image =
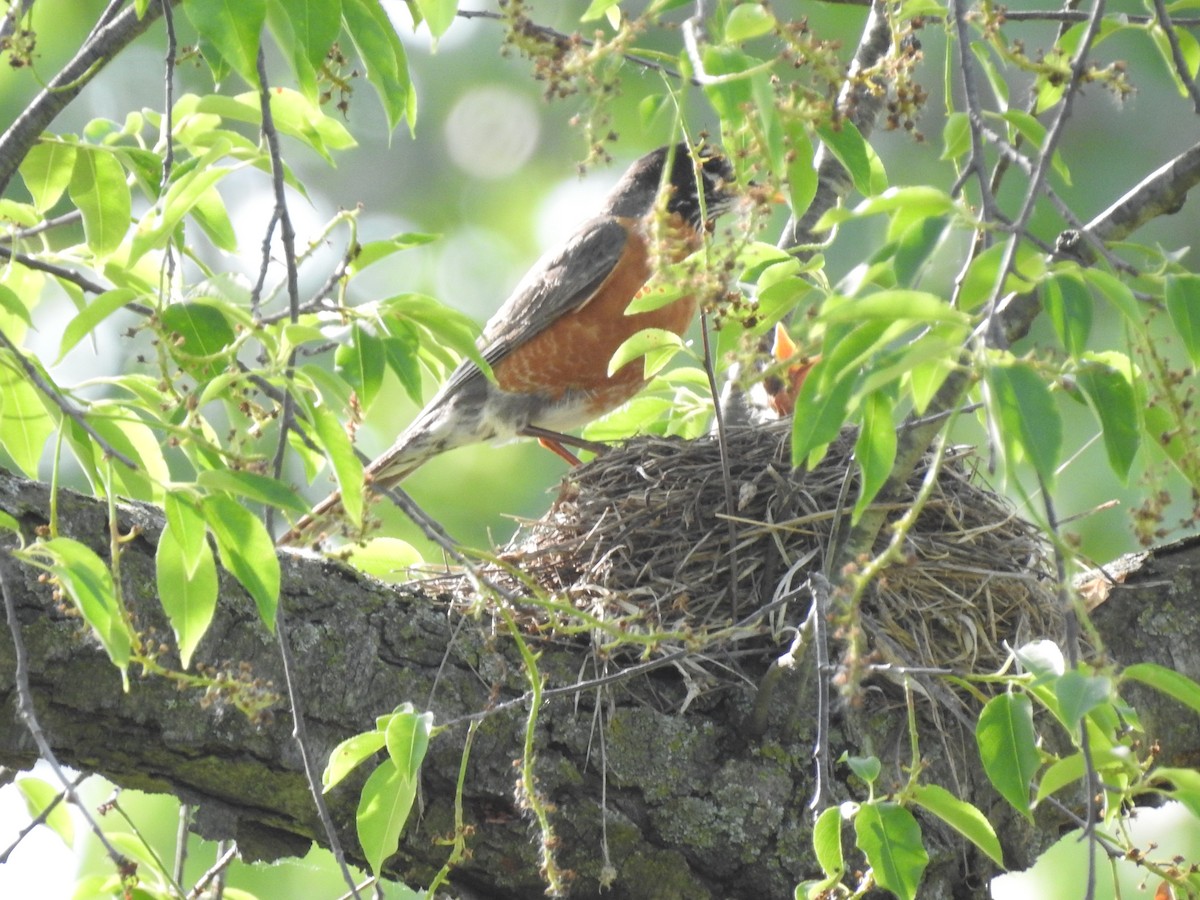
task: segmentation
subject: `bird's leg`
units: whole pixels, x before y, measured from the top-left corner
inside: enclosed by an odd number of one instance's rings
[[[527,425],[517,433],[523,436],[534,437],[538,439],[540,445],[554,453],[575,467],[580,464],[580,460],[563,445],[567,445],[597,453],[608,449],[607,445],[531,425]]]

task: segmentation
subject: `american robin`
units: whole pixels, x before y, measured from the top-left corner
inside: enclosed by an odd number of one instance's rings
[[[562,446],[565,431],[579,427],[624,403],[645,385],[643,362],[635,360],[609,375],[609,360],[625,340],[644,328],[662,328],[682,335],[693,319],[697,300],[689,294],[651,311],[626,315],[626,309],[647,283],[657,262],[676,262],[697,249],[714,218],[733,204],[733,172],[726,158],[702,146],[694,152],[685,142],[657,149],[636,161],[610,192],[600,213],[586,222],[562,247],[543,255],[485,327],[479,342],[482,354],[493,370],[494,382],[471,360],[464,360],[396,442],[364,470],[368,483],[381,489],[395,485],[432,457],[468,443],[530,435],[566,458],[573,459]],[[291,543],[340,512],[340,494],[334,493],[313,508],[278,543]],[[654,246],[655,227],[666,238],[659,253]]]

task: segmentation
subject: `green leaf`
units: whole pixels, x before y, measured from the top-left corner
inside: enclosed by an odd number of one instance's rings
[[[25,552],[37,558],[48,559],[50,569],[66,594],[70,597],[98,638],[112,662],[121,670],[123,676],[130,660],[133,638],[117,599],[110,570],[105,562],[87,546],[70,538],[57,537],[32,546]]]
[[[262,522],[235,500],[222,494],[214,494],[203,498],[202,505],[204,516],[217,543],[222,566],[238,580],[254,600],[263,623],[273,632],[280,588],[280,568],[274,545]]]
[[[1047,128],[1035,117],[1024,110],[1009,108],[999,116],[1010,124],[1033,146],[1040,150],[1043,144]],[[1051,166],[1067,185],[1071,184],[1070,172],[1057,148],[1051,159]]]
[[[335,354],[335,368],[356,392],[364,412],[370,408],[379,392],[386,369],[387,355],[382,338],[357,323],[352,327],[352,342],[348,345],[340,344]]]
[[[789,152],[785,157],[787,166],[786,174],[789,206],[793,215],[799,218],[809,207],[816,194],[819,180],[814,164],[815,151],[811,138],[806,129],[798,125],[786,126]]]
[[[1060,677],[1066,671],[1066,664],[1062,651],[1055,642],[1047,639],[1038,639],[1027,643],[1017,648],[1014,654],[1023,669],[1034,675],[1039,684]]]
[[[1141,434],[1139,427],[1140,410],[1133,386],[1121,371],[1098,361],[1088,360],[1082,363],[1075,373],[1076,382],[1085,395],[1101,426],[1103,439],[1110,466],[1123,483],[1127,483],[1129,472],[1140,446]]]
[[[266,0],[184,0],[183,4],[186,15],[204,41],[214,49],[226,63],[236,71],[252,86],[258,86],[257,63],[261,33],[266,14]],[[208,58],[215,77],[219,80],[218,68],[213,66],[213,60]]]
[[[441,37],[455,20],[457,9],[457,0],[414,0],[416,6],[435,40]]]
[[[1047,489],[1053,488],[1063,442],[1062,423],[1048,388],[1034,368],[1027,363],[992,366],[987,373],[994,410],[1010,459],[1014,459],[1016,450],[1020,449],[1034,467]]]
[[[338,558],[359,570],[387,582],[400,584],[409,581],[408,569],[421,563],[423,559],[419,551],[406,541],[388,537],[376,537],[361,543],[355,543],[337,549]]]
[[[902,900],[914,900],[928,861],[928,855],[923,845],[920,827],[909,811],[892,802],[864,804],[855,817],[856,844],[865,855],[879,886],[894,893]]]
[[[159,540],[156,557],[156,577],[159,599],[175,633],[182,667],[187,670],[197,645],[208,629],[216,607],[219,583],[216,565],[206,542],[197,562],[189,573],[189,565],[181,545],[168,522]]]
[[[751,57],[734,47],[708,45],[703,50],[704,71],[713,76],[726,76],[723,81],[706,83],[703,90],[720,118],[724,131],[736,131],[746,123],[747,109],[753,108],[752,70],[761,65],[761,61]]]
[[[945,161],[955,159],[970,152],[971,146],[969,118],[965,112],[952,112],[947,117],[942,131],[943,149],[940,159]]]
[[[860,492],[854,508],[853,519],[855,523],[873,500],[889,476],[895,459],[897,444],[895,424],[893,420],[893,399],[886,392],[874,391],[864,401],[861,425],[855,447],[855,457],[862,474]]]
[[[442,235],[431,233],[403,233],[392,238],[369,242],[360,246],[346,269],[353,277],[369,266],[386,258],[394,253],[429,244],[440,239]]]
[[[1200,684],[1185,675],[1173,670],[1154,663],[1138,663],[1126,667],[1121,674],[1122,680],[1132,680],[1146,685],[1188,706],[1193,712],[1200,713]]]
[[[809,373],[803,384],[797,399],[793,420],[792,445],[792,461],[795,466],[801,465],[817,449],[828,444],[837,437],[848,416],[850,398],[858,381],[858,371],[854,369],[840,372],[831,385],[824,389],[818,387],[823,380],[820,369],[829,362],[825,356]]]
[[[415,128],[417,113],[417,98],[415,89],[410,79],[406,52],[379,0],[343,0],[342,14],[345,27],[364,65],[369,82],[376,88],[387,117],[389,130],[394,129],[402,119],[407,119],[411,131]]]
[[[1004,73],[999,70],[991,54],[990,45],[983,41],[972,41],[970,47],[986,77],[1000,108],[1009,108],[1009,85]]]
[[[47,440],[55,429],[54,421],[49,414],[37,389],[23,377],[5,365],[0,368],[0,444],[20,469],[31,479],[38,479],[38,466]]]
[[[845,762],[852,772],[866,783],[871,784],[876,781],[881,773],[882,766],[878,757],[872,756],[861,757],[845,754],[840,761]]]
[[[56,204],[72,179],[75,163],[76,145],[52,140],[43,140],[29,150],[18,169],[37,209],[43,213]]]
[[[1131,289],[1117,277],[1101,269],[1092,267],[1084,269],[1081,273],[1085,280],[1095,286],[1124,317],[1128,323],[1132,325],[1139,331],[1145,331],[1146,317]]]
[[[5,285],[0,285],[0,310],[24,323],[25,326],[32,326],[33,322],[30,310],[15,291]],[[11,340],[20,341],[22,335],[15,335],[9,334]],[[0,326],[4,325],[0,321]]]
[[[898,286],[910,286],[918,281],[923,267],[943,239],[947,228],[948,216],[931,216],[926,218],[921,218],[907,226],[897,238],[892,265]]]
[[[327,792],[337,785],[352,771],[365,760],[384,748],[386,739],[383,732],[375,730],[356,735],[341,742],[331,753],[326,767],[322,775],[323,792]]]
[[[322,67],[332,44],[336,41],[341,28],[341,0],[272,0],[267,14],[273,31],[280,36],[286,29],[288,40],[279,42],[280,48],[290,48],[294,69],[307,97],[315,103],[318,98],[314,73]]]
[[[122,166],[111,153],[79,145],[68,189],[71,199],[79,209],[83,219],[84,231],[89,249],[97,256],[106,256],[118,249],[130,227],[131,217],[131,197]]]
[[[732,43],[740,43],[769,33],[775,26],[775,18],[769,10],[757,3],[743,3],[734,7],[730,12],[725,23],[725,40]]]
[[[310,418],[316,428],[316,437],[332,467],[338,484],[346,519],[357,529],[362,526],[364,497],[363,466],[354,451],[353,445],[345,429],[327,404],[306,403]]]
[[[917,784],[912,791],[912,798],[914,802],[942,820],[973,843],[999,866],[1004,867],[1002,850],[996,834],[991,824],[980,810],[971,804],[956,797],[942,786]]]
[[[230,322],[215,305],[198,302],[186,302],[169,305],[162,311],[160,320],[168,339],[171,354],[182,367],[203,381],[212,377],[225,368],[226,362],[223,352],[235,341],[236,334]]]
[[[4,529],[12,532],[17,535],[21,535],[21,526],[17,519],[5,511],[0,510],[0,529]]]
[[[164,497],[164,510],[166,518],[184,563],[184,573],[190,577],[202,563],[205,556],[211,557],[207,541],[207,528],[203,519],[196,507],[190,493],[182,491],[168,490]]]
[[[620,0],[591,0],[589,5],[580,18],[581,22],[595,21],[607,15],[610,8],[614,7],[619,5]]]
[[[877,192],[874,188],[874,175],[872,171],[872,158],[866,142],[857,127],[847,119],[841,119],[837,127],[830,125],[819,126],[816,130],[825,145],[849,173],[856,189],[862,195],[869,196]]]
[[[33,818],[40,817],[53,803],[55,807],[46,814],[44,824],[56,833],[69,848],[74,846],[74,828],[68,804],[63,796],[63,791],[36,777],[24,777],[16,781],[16,785],[24,799],[28,813]]]
[[[320,107],[295,90],[280,87],[272,89],[271,96],[272,119],[279,132],[304,142],[332,164],[333,158],[330,151],[350,149],[356,146],[356,141],[344,125],[336,119],[326,115]],[[199,99],[194,106],[197,113],[211,113],[221,117],[261,126],[261,107],[257,93],[249,92],[232,97],[217,95],[209,95]],[[213,141],[213,150],[205,154],[205,158],[225,146],[227,139],[223,135]],[[233,171],[235,167],[229,167],[224,171]],[[302,190],[298,183],[292,186]],[[227,148],[221,155],[227,155]]]
[[[356,816],[357,833],[367,861],[373,873],[379,874],[385,861],[397,851],[400,837],[416,796],[416,783],[389,758],[381,763],[367,780],[363,788]]]
[[[229,152],[230,144],[227,139],[218,138],[213,145],[198,161],[196,166],[177,177],[153,208],[143,216],[133,237],[130,252],[130,263],[134,262],[151,249],[161,249],[172,239],[180,222],[212,191],[217,183],[241,166],[219,166],[215,163]]]
[[[129,288],[117,288],[105,292],[95,297],[65,326],[59,348],[59,353],[55,362],[56,366],[80,340],[95,329],[97,325],[113,313],[142,296],[138,292]]]
[[[191,210],[191,216],[215,247],[230,253],[236,252],[238,248],[237,236],[219,192],[214,188],[209,188],[200,195]]]
[[[1185,275],[1167,275],[1165,286],[1165,299],[1169,315],[1186,348],[1193,365],[1200,368],[1200,275],[1187,274]]]
[[[840,882],[845,866],[843,851],[841,841],[841,831],[842,817],[839,808],[832,807],[822,811],[813,827],[812,841],[816,858],[826,876],[834,883]]]
[[[1060,274],[1052,277],[1044,283],[1042,298],[1044,308],[1060,341],[1071,356],[1078,357],[1085,351],[1091,328],[1093,300],[1090,292],[1077,276]]]
[[[387,327],[388,334],[383,338],[383,343],[387,365],[400,382],[409,398],[419,407],[422,403],[422,384],[419,360],[420,343],[413,328],[402,322],[392,322]]]
[[[1048,767],[1040,778],[1035,803],[1039,803],[1056,792],[1082,778],[1086,771],[1086,763],[1083,753],[1077,752],[1057,760]],[[1119,746],[1110,748],[1091,748],[1092,764],[1097,772],[1111,772],[1136,774],[1137,761],[1128,747]]]
[[[827,302],[817,320],[827,323],[859,322],[869,320],[881,320],[890,322],[902,319],[924,322],[942,322],[966,324],[970,321],[964,313],[951,307],[947,301],[936,295],[927,292],[905,289],[893,289],[881,291],[864,297],[843,299],[839,302]]]
[[[991,298],[995,289],[1001,263],[1005,253],[1005,244],[998,243],[979,254],[971,263],[963,280],[959,307],[970,312],[981,306]],[[1018,248],[1014,262],[1000,292],[1027,292],[1034,287],[1034,282],[1045,268],[1045,261],[1038,252],[1023,242]]]
[[[211,491],[223,491],[244,497],[269,506],[303,514],[309,510],[310,504],[304,500],[290,487],[272,478],[247,471],[224,469],[214,469],[200,472],[197,477],[197,484]]]
[[[1019,812],[1032,822],[1029,798],[1029,790],[1040,763],[1032,714],[1032,703],[1029,697],[1022,694],[1016,695],[1006,693],[995,697],[986,704],[979,717],[976,728],[976,740],[986,774],[997,791]]]
[[[433,723],[433,712],[417,713],[406,703],[389,721],[386,730],[386,744],[389,755],[399,771],[403,773],[415,784],[423,760],[427,751]]]
[[[1193,769],[1162,767],[1151,772],[1151,779],[1156,782],[1163,781],[1168,781],[1173,784],[1173,788],[1162,791],[1166,795],[1175,799],[1181,803],[1195,816],[1200,817],[1200,773]]]
[[[479,327],[467,316],[426,295],[414,293],[395,296],[379,303],[379,313],[385,324],[389,326],[388,319],[398,318],[423,328],[439,343],[470,359],[484,371],[490,373],[490,365],[482,358],[475,341]]]
[[[644,373],[647,379],[663,369],[674,355],[685,346],[683,340],[678,334],[668,330],[659,328],[645,328],[628,337],[617,349],[608,363],[608,373],[610,377],[621,369],[635,360],[645,357]]]

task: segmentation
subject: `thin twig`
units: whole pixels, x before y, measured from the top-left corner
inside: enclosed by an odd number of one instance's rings
[[[959,179],[960,183],[974,173],[978,182],[983,213],[985,221],[993,221],[997,214],[995,199],[989,184],[981,130],[983,123],[982,109],[971,63],[970,39],[962,0],[952,0],[951,7],[957,38],[957,62],[964,95],[971,142],[970,159]]]
[[[1078,667],[1080,660],[1080,634],[1077,604],[1073,603],[1068,580],[1066,560],[1063,549],[1056,510],[1050,493],[1039,478],[1039,483],[1048,530],[1051,537],[1055,570],[1057,600],[1065,616],[1067,661],[1072,672]],[[1089,732],[1086,723],[1081,721],[1079,746],[1084,765],[1083,791],[1085,809],[1083,835],[1089,844],[1087,879],[1084,900],[1094,900],[1096,887],[1096,864],[1093,850],[1098,844],[1096,829],[1098,814],[1095,797],[1099,781],[1090,746]]]
[[[595,46],[595,42],[576,35],[568,35],[547,26],[540,25],[522,17],[520,21],[522,33],[559,46],[567,46],[575,42],[590,48]],[[622,58],[631,63],[651,71],[656,71],[678,80],[687,80],[696,85],[700,83],[694,79],[686,79],[678,70],[651,59],[632,53],[622,53]],[[511,17],[497,12],[474,10],[460,10],[456,12],[457,17],[468,20],[481,19],[496,21],[508,21]]]
[[[3,599],[8,627],[14,650],[14,683],[17,693],[18,713],[38,748],[40,757],[47,762],[63,789],[68,801],[76,806],[118,871],[123,873],[129,865],[129,860],[115,849],[87,807],[81,802],[75,789],[75,782],[69,778],[58,761],[40,724],[35,710],[30,682],[29,661],[22,634],[22,626],[17,613],[15,600],[8,585],[9,565],[13,559],[9,550],[0,548],[0,593]]]
[[[1017,251],[1042,191],[1043,183],[1048,174],[1053,155],[1061,139],[1081,83],[1088,56],[1099,30],[1105,6],[1105,0],[1095,0],[1091,14],[1070,67],[1071,76],[1057,111],[1044,137],[1033,172],[1030,176],[1022,206],[1013,224],[1013,233],[1005,244],[998,270],[987,305],[986,321],[980,332],[989,346],[1006,347],[1008,342],[1006,335],[996,327],[996,316],[1007,279],[1015,264]]]
[[[728,454],[728,446],[723,413],[719,402],[720,390],[717,384],[710,338],[707,311],[701,308],[701,330],[704,355],[704,368],[713,402],[725,497],[726,508],[728,512],[727,527],[729,544],[730,570],[733,574],[730,583],[731,617],[735,620],[739,617],[738,576],[739,571],[737,551],[737,528],[733,518],[737,511]]]
[[[177,43],[170,0],[159,0],[163,11],[167,40],[167,48],[164,61],[164,115],[162,123],[162,139],[165,143],[165,147],[160,178],[160,195],[165,197],[170,181],[174,164],[173,114],[174,98],[174,74],[177,52]],[[160,304],[166,304],[175,273],[175,250],[172,242],[168,242],[163,257],[163,266],[160,277]]]
[[[186,900],[198,900],[212,883],[225,871],[237,855],[237,847],[235,843],[229,842],[228,847],[224,852],[218,854],[218,858],[212,867],[205,872],[186,895]]]
[[[306,726],[294,671],[295,665],[288,639],[285,611],[281,602],[276,609],[275,629],[293,721],[293,736],[297,744],[310,790],[331,851],[346,883],[356,900],[359,896],[321,787],[320,777],[308,746]],[[263,135],[267,144],[271,161],[275,206],[272,224],[278,220],[287,273],[287,290],[294,322],[299,304],[298,278],[295,249],[295,234],[287,207],[281,153],[271,110],[271,100],[264,53],[260,45],[257,60]],[[276,479],[280,478],[289,430],[293,427],[293,396],[289,390],[285,396],[279,441],[273,467]],[[267,509],[267,529],[271,528],[272,507]],[[294,352],[287,366],[289,380],[294,362]],[[270,256],[264,244],[264,272]]]
[[[1073,9],[1059,10],[1020,10],[1004,9],[1003,22],[1033,22],[1040,21],[1073,24],[1087,21],[1091,14]],[[1129,23],[1142,25],[1154,23],[1157,17],[1148,15],[1122,13],[1122,18]],[[1173,20],[1174,26],[1191,28],[1200,27],[1200,18],[1179,18]]]
[[[0,246],[0,259],[9,259],[27,268],[43,272],[52,275],[57,278],[74,284],[86,292],[97,294],[104,293],[108,288],[68,268],[50,263],[24,253],[16,252],[6,247]]]
[[[1185,87],[1192,100],[1195,111],[1200,115],[1200,89],[1192,76],[1189,63],[1184,56],[1180,44],[1176,28],[1171,19],[1164,0],[1154,0],[1154,6],[1158,25],[1166,36],[1177,76]]]
[[[10,856],[28,834],[47,821],[50,815],[64,800],[68,799],[67,790],[59,792],[45,808],[20,831],[12,843],[0,853],[0,865],[6,864]],[[79,773],[71,784],[72,789],[76,789],[89,777],[89,773]]]

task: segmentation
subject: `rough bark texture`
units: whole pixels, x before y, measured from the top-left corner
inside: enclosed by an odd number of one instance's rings
[[[594,693],[549,701],[541,711],[537,734],[538,790],[552,805],[559,864],[575,872],[572,897],[598,896],[604,859],[601,819],[616,880],[605,898],[783,897],[817,870],[809,849],[814,699],[811,666],[783,688],[765,736],[752,739],[744,727],[757,679],[774,652],[765,651],[759,665],[747,664],[743,683],[706,695],[678,714],[686,689],[678,672],[669,667],[616,688],[603,700],[603,755],[607,771],[607,812],[601,806],[601,738]],[[245,856],[261,859],[299,853],[321,838],[283,704],[259,727],[239,712],[154,678],[134,679],[130,692],[79,620],[61,612],[33,571],[4,560],[31,657],[33,691],[42,725],[61,760],[129,787],[172,793],[197,805],[195,830],[210,838],[236,838]],[[405,700],[434,711],[442,724],[525,692],[528,683],[512,641],[494,629],[490,616],[464,620],[437,597],[380,584],[323,559],[288,553],[283,556],[283,595],[313,749],[322,761],[333,746]],[[483,719],[470,754],[463,801],[471,855],[455,872],[455,889],[463,896],[514,898],[541,895],[538,832],[513,799],[527,709],[518,707]],[[1169,547],[1152,557],[1100,606],[1095,620],[1120,661],[1155,660],[1200,678],[1199,547]],[[454,792],[467,728],[462,724],[434,738],[423,772],[423,806],[392,865],[410,883],[421,884],[442,865],[448,849],[434,841],[453,830]],[[1038,834],[1013,821],[977,769],[969,730],[943,719],[922,729],[928,777],[980,806],[998,828],[1010,866],[1021,867],[1037,854]],[[861,705],[834,710],[831,755],[874,753],[884,761],[883,787],[902,781],[909,754],[904,705],[891,684],[871,685]],[[276,643],[235,581],[223,574],[220,609],[196,659],[232,671],[247,662],[256,676],[282,686]],[[157,509],[121,506],[121,528],[141,530],[121,557],[125,596],[141,628],[168,635],[155,592],[154,547],[162,526]],[[990,870],[934,821],[921,819],[932,857],[922,898],[982,896]],[[1198,763],[1196,724],[1169,701],[1149,692],[1134,698],[1151,735],[1163,742],[1165,760]],[[0,641],[0,686],[11,714],[0,716],[0,764],[27,765],[36,757],[32,741],[15,713],[13,646]],[[95,500],[62,491],[58,507],[63,533],[106,553],[106,509]],[[46,522],[48,488],[0,473],[0,507],[31,529]],[[587,647],[560,641],[541,647],[540,668],[549,686],[570,685],[593,671]],[[352,816],[360,781],[334,790],[331,805],[350,853],[357,853]],[[836,776],[828,802],[863,795]]]

